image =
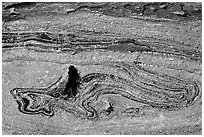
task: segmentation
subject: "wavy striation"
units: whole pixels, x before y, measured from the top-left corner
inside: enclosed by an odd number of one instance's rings
[[[196,82],[187,81],[174,77],[164,74],[160,74],[150,70],[145,69],[139,64],[116,63],[111,65],[108,67],[113,67],[119,71],[122,71],[131,78],[130,80],[117,76],[111,74],[95,73],[88,74],[82,77],[77,84],[77,93],[71,93],[68,98],[63,96],[67,94],[67,84],[70,84],[71,79],[73,83],[77,77],[70,79],[71,75],[67,75],[63,80],[62,77],[55,83],[46,88],[15,88],[10,92],[19,105],[19,111],[28,114],[43,114],[49,116],[53,116],[54,112],[53,107],[57,106],[61,108],[67,108],[70,112],[74,114],[76,113],[80,114],[81,118],[95,119],[99,120],[104,117],[100,114],[102,112],[106,113],[107,116],[114,111],[114,107],[110,105],[106,110],[99,110],[95,108],[95,103],[100,100],[98,99],[102,96],[110,94],[111,95],[119,95],[125,98],[135,102],[150,106],[153,108],[160,109],[166,111],[177,111],[196,105],[196,101],[200,98],[200,90]],[[136,112],[139,115],[140,108],[128,108],[121,112],[122,114],[131,115]],[[74,69],[74,66],[70,66],[69,73],[76,73]],[[148,79],[143,76],[148,74]]]
[[[5,85],[9,88],[11,81],[18,86],[11,87],[10,92],[3,92],[3,106],[6,110],[3,115],[6,119],[8,112],[15,110],[9,104],[6,95],[10,95],[16,104],[20,114],[40,116],[44,119],[56,123],[55,120],[63,121],[61,126],[75,133],[79,134],[78,130],[87,134],[89,130],[91,131],[110,134],[118,133],[145,134],[151,134],[161,132],[166,134],[170,133],[170,128],[174,133],[181,132],[200,132],[202,123],[202,86],[201,75],[202,55],[201,36],[202,24],[202,3],[160,2],[142,2],[138,3],[130,2],[113,3],[113,2],[97,3],[90,2],[80,3],[35,3],[22,2],[18,3],[3,3],[2,19],[3,23],[2,44],[4,76]],[[36,85],[26,87],[22,86],[23,76],[30,77],[35,82],[34,76],[37,76],[36,81],[39,84],[50,82],[51,76],[55,77],[56,73],[60,73],[60,77],[51,84],[44,87],[36,87]],[[26,79],[25,82],[30,84],[31,80]],[[40,132],[44,132],[44,129],[39,129]],[[59,116],[65,116],[64,120]],[[14,113],[18,116],[21,117],[18,113]],[[63,72],[65,67],[67,71]]]
[[[101,50],[105,50],[125,52],[129,51],[130,52],[138,52],[159,53],[171,55],[174,55],[178,57],[185,57],[193,60],[200,61],[201,61],[202,57],[202,55],[201,51],[197,50],[194,48],[181,44],[177,44],[173,43],[169,45],[167,42],[162,42],[162,41],[154,43],[153,44],[150,40],[149,42],[145,40],[139,39],[138,40],[126,38],[121,38],[119,39],[114,37],[109,40],[96,40],[90,37],[87,41],[87,37],[76,36],[76,35],[69,33],[71,34],[59,34],[47,32],[40,32],[24,33],[18,32],[20,33],[14,33],[8,32],[10,33],[3,33],[2,36],[3,49],[11,49],[15,47],[24,47],[30,49],[30,48],[39,51],[43,51],[50,52],[48,51],[57,52],[65,52],[74,51],[78,53],[80,53],[78,51],[96,50],[100,49]]]

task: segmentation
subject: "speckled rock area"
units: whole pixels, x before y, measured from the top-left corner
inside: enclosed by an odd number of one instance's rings
[[[2,134],[7,135],[121,135],[202,135],[202,130],[202,15],[202,3],[162,2],[72,2],[68,3],[44,2],[3,2],[2,7]]]

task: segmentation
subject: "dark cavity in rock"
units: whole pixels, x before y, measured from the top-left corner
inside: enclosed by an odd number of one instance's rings
[[[68,71],[69,76],[68,81],[64,90],[65,91],[62,91],[61,95],[66,96],[66,98],[71,98],[76,96],[77,94],[77,88],[79,85],[79,78],[80,78],[79,74],[77,70],[74,66],[71,65],[69,68],[69,73]]]

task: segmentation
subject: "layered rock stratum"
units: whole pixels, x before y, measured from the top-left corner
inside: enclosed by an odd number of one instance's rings
[[[202,32],[202,3],[182,3],[150,2],[146,3],[132,2],[99,2],[95,3],[81,2],[63,3],[16,2],[12,3],[2,3],[2,14],[2,134],[32,134],[36,135],[43,134],[55,135],[72,134],[149,134],[202,134]]]

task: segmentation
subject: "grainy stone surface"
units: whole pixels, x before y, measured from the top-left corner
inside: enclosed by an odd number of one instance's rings
[[[3,2],[2,7],[2,105],[2,132],[6,135],[66,135],[70,134],[91,135],[99,134],[118,135],[132,135],[145,134],[149,135],[168,134],[180,135],[197,134],[202,134],[202,32],[202,3],[160,2],[100,2],[94,3],[82,2],[60,3],[52,2],[48,3],[32,2]]]

